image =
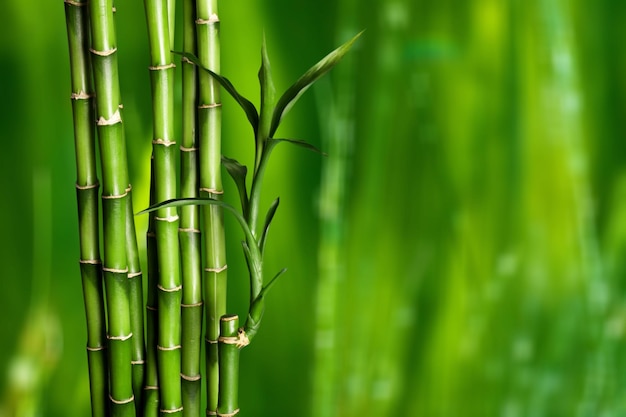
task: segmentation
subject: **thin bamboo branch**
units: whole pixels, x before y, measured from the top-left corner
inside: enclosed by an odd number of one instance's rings
[[[207,413],[214,413],[217,408],[219,384],[218,357],[219,318],[226,313],[226,262],[223,213],[220,207],[203,206],[204,252],[205,256],[204,285],[206,312],[206,347]],[[205,71],[199,74],[198,127],[200,155],[200,184],[201,196],[221,199],[223,193],[221,173],[221,106],[218,83]],[[197,0],[197,9],[196,26],[198,58],[204,67],[219,73],[220,67],[219,22],[217,0]]]
[[[91,42],[91,47],[96,96],[97,121],[103,179],[102,202],[103,206],[104,256],[103,272],[105,281],[108,318],[108,335],[110,350],[110,397],[113,416],[133,416],[135,412],[132,384],[131,353],[131,333],[129,306],[128,269],[126,251],[126,207],[128,180],[126,153],[120,107],[121,103],[120,98],[118,74],[116,37],[111,0],[90,0]]]
[[[99,244],[98,194],[99,184],[97,176],[95,149],[95,137],[93,103],[93,89],[91,79],[91,66],[89,54],[89,19],[86,1],[65,1],[65,10],[70,58],[72,101],[77,177],[76,185],[79,220],[80,252],[80,265],[88,335],[87,341],[92,417],[105,417],[108,413],[108,367],[106,351],[106,333],[101,262]]]
[[[158,316],[159,324],[157,354],[160,389],[160,412],[172,415],[182,415],[182,399],[180,377],[181,320],[180,311],[182,287],[180,273],[180,263],[178,235],[179,218],[175,208],[168,208],[158,211],[154,219],[155,225],[159,271],[158,298]],[[153,142],[155,198],[157,202],[177,197],[174,125],[174,65],[172,61],[170,31],[174,23],[169,21],[171,1],[162,0],[144,0],[150,47],[150,67],[153,101]]]

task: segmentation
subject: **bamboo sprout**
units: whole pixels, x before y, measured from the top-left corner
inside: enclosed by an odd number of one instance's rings
[[[203,312],[202,285],[201,239],[199,227],[199,210],[197,206],[187,206],[180,209],[181,216],[179,234],[181,253],[183,290],[181,311],[182,317],[182,338],[181,364],[183,415],[197,417],[201,416],[201,375],[200,364],[202,345],[202,316]],[[182,60],[183,78],[183,114],[181,154],[181,173],[180,180],[182,197],[198,197],[198,181],[196,125],[197,98],[196,100],[197,82],[196,67],[191,62]],[[195,53],[195,0],[183,0],[183,48],[185,52]]]
[[[220,207],[206,206],[203,209],[204,251],[205,256],[204,287],[206,310],[206,359],[207,413],[214,413],[217,408],[219,382],[217,340],[219,336],[219,318],[226,313],[226,292],[227,266],[226,262],[223,213]],[[198,128],[200,156],[200,190],[202,196],[220,199],[223,193],[221,173],[221,106],[218,83],[208,74],[203,72],[199,76],[198,114]],[[197,0],[196,39],[199,59],[203,66],[218,73],[220,69],[219,23],[217,0]]]
[[[89,54],[89,21],[86,1],[69,1],[65,0],[65,9],[70,57],[72,101],[77,177],[76,185],[79,220],[80,254],[80,265],[87,326],[87,347],[92,417],[105,417],[108,413],[108,387],[107,380],[108,366],[106,352],[106,331],[102,281],[102,274],[99,244],[98,193],[99,186],[96,167],[93,101],[93,90],[91,80],[91,66]]]
[[[126,253],[126,212],[127,188],[129,183],[126,162],[126,153],[120,107],[120,98],[117,59],[117,49],[112,4],[110,0],[90,0],[91,46],[96,97],[97,122],[103,181],[102,186],[104,261],[103,267],[108,317],[108,335],[110,350],[110,397],[113,416],[133,416],[135,412],[132,382],[131,353],[131,327],[130,323],[128,269]]]
[[[157,212],[155,219],[155,226],[159,272],[158,297],[158,321],[159,325],[157,350],[161,412],[173,415],[182,415],[182,406],[180,375],[180,330],[181,322],[180,311],[182,286],[179,269],[180,265],[179,254],[178,231],[179,218],[175,208],[167,208]],[[174,65],[171,59],[170,23],[169,19],[171,2],[164,0],[144,0],[150,47],[150,65],[153,102],[153,144],[155,201],[164,201],[176,197],[176,173],[173,106],[174,88]]]
[[[240,337],[239,324],[239,320],[237,315],[226,315],[221,317],[220,322],[219,353],[219,397],[217,411],[217,416],[234,416],[239,412],[238,399],[239,359],[240,348],[244,346]]]

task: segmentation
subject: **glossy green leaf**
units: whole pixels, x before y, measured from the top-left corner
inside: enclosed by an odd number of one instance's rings
[[[258,297],[259,298],[264,297],[274,284],[276,283],[277,279],[287,271],[287,268],[283,268],[264,286]]]
[[[137,213],[137,215],[140,215],[152,212],[163,208],[180,207],[191,205],[196,205],[200,206],[205,205],[213,205],[221,207],[232,213],[240,224],[248,241],[255,242],[255,240],[249,227],[244,217],[231,205],[220,200],[208,198],[181,198],[179,199],[170,199],[154,205]]]
[[[324,156],[328,155],[313,145],[303,140],[297,139],[279,138],[281,139],[270,139],[272,146],[282,142],[286,142],[303,148],[320,154]]]
[[[334,67],[348,51],[354,43],[361,35],[364,32],[360,32],[350,40],[339,47],[327,55],[302,75],[279,99],[273,113],[271,126],[268,137],[272,137],[276,131],[283,117],[290,109],[300,97],[311,85]]]
[[[248,197],[246,185],[247,167],[241,164],[236,160],[222,155],[222,163],[231,177],[232,177],[238,189],[244,217],[247,216],[248,206]]]
[[[276,198],[273,202],[268,211],[265,221],[263,231],[260,238],[259,243],[259,247],[262,254],[264,253],[264,249],[269,229],[272,221],[280,202],[280,198]]]
[[[258,75],[261,93],[260,120],[258,135],[257,140],[263,142],[269,137],[269,133],[272,121],[272,117],[275,104],[275,88],[273,82],[269,57],[267,51],[265,36],[263,36],[262,50],[261,53],[262,60]]]
[[[197,66],[208,73],[231,95],[244,111],[256,135],[259,123],[259,116],[254,104],[240,94],[239,93],[231,82],[226,78],[204,67],[196,56],[190,53],[173,51],[173,53],[184,57]]]

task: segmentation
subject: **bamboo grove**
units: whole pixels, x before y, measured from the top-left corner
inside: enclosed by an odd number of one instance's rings
[[[291,143],[317,152],[313,146],[301,140],[276,136],[280,121],[307,88],[337,64],[360,34],[324,57],[280,96],[276,96],[266,44],[262,41],[259,110],[220,73],[219,17],[216,0],[183,0],[183,51],[174,51],[175,0],[144,0],[149,56],[147,65],[152,89],[152,147],[149,208],[141,212],[150,216],[146,233],[147,281],[144,277],[136,235],[126,144],[123,117],[124,109],[119,85],[118,46],[115,27],[116,8],[111,0],[64,0],[70,56],[72,101],[77,175],[76,188],[79,224],[80,266],[88,333],[87,346],[92,416],[198,416],[203,415],[233,416],[239,412],[238,399],[239,351],[250,343],[258,332],[265,307],[265,295],[285,269],[265,280],[263,258],[268,231],[279,204],[278,198],[269,206],[262,223],[261,191],[264,174],[273,149],[280,143]],[[226,304],[227,264],[224,215],[233,215],[243,231],[242,247],[249,275],[250,300],[244,321],[229,311]],[[244,112],[254,138],[255,154],[250,177],[246,166],[222,154],[220,89],[231,95]],[[232,177],[241,206],[239,210],[223,201],[222,169]],[[182,130],[177,133],[174,106],[176,94],[175,71],[182,71]]]

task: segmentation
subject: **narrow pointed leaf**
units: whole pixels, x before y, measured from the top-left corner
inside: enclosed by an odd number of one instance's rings
[[[221,207],[232,213],[242,228],[247,240],[251,242],[255,242],[253,235],[244,217],[231,205],[222,201],[209,198],[182,198],[176,199],[167,200],[151,206],[150,207],[139,212],[137,215],[145,214],[164,208],[179,207],[191,205],[196,205],[200,206],[205,205],[213,205]]]
[[[270,63],[266,45],[265,35],[264,34],[263,39],[261,55],[262,59],[258,75],[260,83],[261,94],[260,117],[259,130],[257,140],[262,141],[266,140],[269,136],[269,131],[271,126],[273,113],[275,104],[275,88],[273,82]]]
[[[209,73],[237,102],[244,111],[256,135],[257,131],[258,131],[259,119],[258,113],[254,104],[240,94],[239,93],[231,82],[226,78],[204,67],[196,56],[190,53],[173,51],[173,53],[183,56],[190,61],[203,70]]]
[[[248,208],[248,197],[246,185],[247,167],[241,164],[236,160],[222,155],[222,163],[231,177],[232,177],[238,189],[243,212],[245,218]]]
[[[269,229],[271,223],[278,207],[280,202],[280,198],[276,198],[270,207],[266,216],[264,227],[259,242],[259,246],[262,255],[264,253],[264,249]]]
[[[287,268],[283,268],[264,286],[259,295],[258,298],[264,297],[274,284],[276,283],[277,279],[287,271]]]
[[[273,144],[277,144],[282,142],[286,142],[320,154],[324,156],[328,155],[313,145],[303,140],[297,139],[281,138],[279,139],[269,139]]]
[[[282,118],[296,102],[299,98],[311,85],[334,67],[348,51],[354,43],[361,35],[364,32],[360,32],[350,40],[339,47],[330,53],[307,71],[282,95],[278,101],[273,113],[269,137],[273,136]]]

